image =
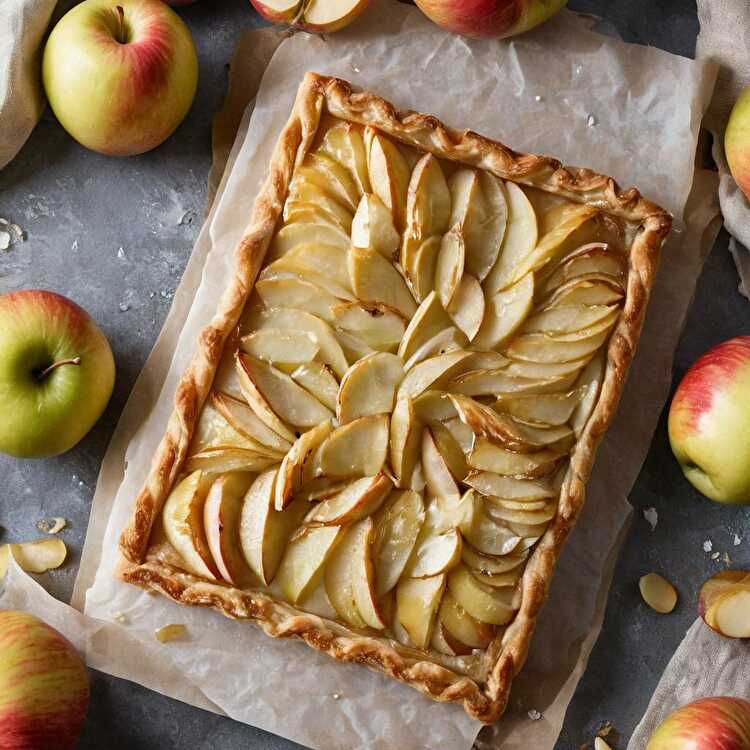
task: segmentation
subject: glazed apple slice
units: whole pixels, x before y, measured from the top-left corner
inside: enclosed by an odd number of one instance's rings
[[[508,216],[504,239],[498,259],[483,283],[485,293],[488,298],[518,281],[526,274],[518,272],[523,262],[533,251],[537,244],[538,234],[537,219],[533,208],[522,188],[511,182],[506,183]]]
[[[496,628],[472,617],[456,600],[450,592],[446,591],[442,599],[438,615],[440,621],[444,628],[444,634],[450,634],[458,642],[464,644],[471,649],[486,649],[495,636]]]
[[[460,330],[454,326],[450,326],[437,334],[420,346],[414,352],[404,364],[404,370],[407,372],[417,364],[432,357],[465,348],[468,343],[466,335]]]
[[[465,243],[460,227],[454,226],[442,237],[440,249],[437,258],[435,270],[435,287],[442,306],[447,309],[457,290],[464,272],[465,260]]]
[[[364,357],[375,353],[377,351],[369,346],[363,339],[349,332],[336,328],[334,332],[335,337],[342,349],[349,364],[351,364]]]
[[[410,487],[413,473],[420,456],[422,424],[417,417],[412,400],[408,396],[398,400],[391,415],[390,430],[390,457],[391,467],[395,475],[397,486],[404,488]]]
[[[300,436],[286,455],[280,465],[275,485],[275,509],[280,511],[287,507],[301,489],[306,478],[311,472],[311,467],[315,453],[321,444],[330,434],[333,428],[330,419],[322,422]]]
[[[474,510],[471,526],[464,530],[464,536],[467,542],[478,551],[487,555],[496,556],[508,555],[516,551],[523,537],[504,525],[496,523],[486,512],[483,500],[477,494],[472,495],[474,502]]]
[[[589,419],[597,402],[605,373],[605,357],[604,352],[600,352],[584,368],[576,384],[576,390],[582,393],[578,404],[570,418],[570,424],[576,437],[579,438]]]
[[[436,447],[449,471],[456,481],[462,481],[469,472],[468,466],[464,452],[461,446],[449,428],[441,422],[437,421],[431,423],[429,428]]]
[[[348,255],[348,271],[352,289],[360,300],[385,304],[395,310],[406,319],[411,318],[417,306],[403,278],[392,264],[376,251],[368,248],[360,248],[352,246]]]
[[[376,530],[374,549],[376,593],[379,597],[394,588],[402,574],[410,558],[425,519],[424,503],[421,495],[415,491],[405,490],[392,493],[375,518]]]
[[[204,506],[213,478],[198,469],[185,477],[172,491],[166,501],[162,513],[164,529],[168,540],[179,554],[189,571],[209,580],[219,579],[219,572],[213,560],[206,536],[203,519]]]
[[[430,496],[438,498],[445,498],[457,503],[461,493],[443,457],[435,444],[432,434],[429,429],[425,428],[422,435],[421,458],[425,479]]]
[[[423,525],[409,560],[404,571],[404,575],[413,578],[429,578],[448,571],[461,559],[461,535],[456,528],[442,529],[437,527],[431,521],[432,514],[428,512],[426,521]]]
[[[347,218],[343,222],[337,215],[325,210],[322,206],[311,202],[287,201],[284,209],[283,216],[285,224],[299,223],[318,224],[324,224],[329,226],[336,230],[342,231],[348,233],[351,228],[351,217],[348,212],[344,210],[344,214]]]
[[[624,289],[610,277],[594,274],[579,278],[575,278],[554,289],[553,293],[546,299],[547,307],[553,307],[563,305],[609,305],[620,302],[624,295]]]
[[[314,152],[307,155],[305,162],[326,178],[331,190],[337,195],[345,206],[355,211],[361,196],[359,188],[352,173],[343,165],[323,152]]]
[[[477,436],[484,437],[510,450],[523,451],[528,451],[538,446],[521,431],[521,427],[510,418],[498,413],[491,408],[472,398],[461,394],[451,393],[449,396],[461,420],[471,428]]]
[[[608,249],[607,243],[593,243],[581,247],[562,259],[561,263],[545,278],[542,290],[543,294],[559,287],[571,280],[596,274],[609,277],[621,287],[627,270],[627,259],[623,254],[617,251]]]
[[[353,586],[353,573],[358,563],[358,556],[361,552],[361,536],[358,523],[345,531],[340,542],[333,551],[325,566],[324,575],[325,588],[328,599],[335,610],[339,618],[353,627],[358,628],[366,628],[366,623],[360,614],[356,604]]]
[[[384,473],[362,478],[354,481],[342,491],[325,499],[313,507],[305,517],[305,523],[310,526],[348,525],[374,513],[380,506],[393,487],[393,483]]]
[[[473,448],[476,438],[472,429],[461,421],[457,416],[451,416],[441,423],[446,430],[450,433],[454,441],[459,447],[464,456],[464,465],[466,462],[466,456],[470,453]],[[463,472],[463,464],[461,468]]]
[[[266,279],[285,271],[294,273],[306,280],[309,276],[311,281],[321,278],[326,278],[331,280],[336,284],[336,288],[351,293],[352,289],[346,266],[346,260],[349,250],[349,243],[345,246],[305,242],[297,245],[290,249],[283,257],[276,260],[265,268],[260,279]],[[293,226],[305,226],[303,225],[289,225]]]
[[[548,308],[541,311],[528,318],[523,327],[524,332],[541,332],[550,334],[571,333],[587,328],[609,317],[618,308],[611,306],[600,306],[578,305],[576,306],[561,306]]]
[[[501,395],[494,405],[496,409],[508,414],[521,421],[542,426],[559,426],[568,422],[580,401],[583,394],[583,388],[577,388],[564,394],[536,394],[532,395],[518,394]]]
[[[282,422],[300,427],[312,427],[333,416],[330,410],[307,391],[297,384],[290,376],[260,360],[238,351],[238,362],[247,381],[251,382],[255,389],[274,413]]]
[[[609,334],[609,329],[587,338],[573,342],[556,341],[552,338],[544,334],[538,333],[527,334],[516,338],[505,352],[512,358],[541,363],[561,363],[577,361],[594,353],[606,340]]]
[[[295,367],[301,364],[314,360],[318,353],[319,349],[317,342],[313,336],[306,332],[268,328],[242,337],[239,344],[241,349],[248,354],[269,364]]]
[[[398,389],[397,398],[409,397],[416,398],[426,390],[439,388],[441,384],[446,383],[458,373],[466,359],[472,356],[472,352],[464,350],[457,350],[429,358],[416,364],[407,372]]]
[[[332,526],[322,526],[318,527],[305,527],[298,530],[287,544],[275,578],[286,598],[293,604],[304,598],[313,589],[324,566],[335,546],[345,531],[342,527]]]
[[[239,534],[241,549],[246,561],[255,574],[268,586],[273,581],[287,543],[309,506],[305,501],[295,501],[281,513],[274,509],[275,484],[278,469],[272,468],[260,474],[253,482],[245,496],[240,515]]]
[[[377,303],[345,302],[334,305],[332,312],[332,321],[334,325],[360,338],[373,348],[390,351],[394,350],[399,344],[404,334],[406,325],[403,317],[395,311],[385,305]]]
[[[353,530],[356,536],[356,552],[351,571],[354,602],[361,617],[366,625],[377,630],[382,630],[386,628],[386,621],[379,607],[375,586],[375,571],[372,557],[375,528],[373,518],[366,518],[357,523]]]
[[[352,365],[342,378],[337,398],[336,417],[342,425],[366,416],[392,412],[396,389],[404,375],[402,360],[397,355],[384,352],[377,352],[362,359]]]
[[[550,520],[557,514],[557,501],[545,502],[538,500],[510,500],[492,497],[487,499],[485,509],[489,517],[500,523],[519,523],[531,525],[540,525]]]
[[[468,645],[463,644],[451,635],[438,617],[433,628],[430,644],[431,648],[439,653],[450,656],[466,655],[471,654],[472,650]]]
[[[448,574],[447,583],[448,589],[460,607],[477,620],[492,625],[505,625],[515,616],[515,609],[513,605],[513,590],[492,588],[481,583],[473,576],[468,568],[461,564],[455,568]]]
[[[517,568],[521,568],[528,558],[528,551],[518,553],[514,553],[503,556],[491,556],[480,553],[475,550],[468,544],[464,544],[462,551],[462,560],[472,571],[476,571],[484,573],[488,575],[501,575]]]
[[[386,413],[362,417],[335,429],[321,445],[315,460],[315,475],[338,477],[369,476],[379,473],[385,462],[388,450],[389,426],[389,417]]]
[[[465,272],[452,298],[447,310],[456,324],[463,332],[470,342],[474,340],[482,324],[485,312],[485,298],[480,284],[474,276]]]
[[[414,646],[419,649],[426,649],[430,641],[435,620],[445,586],[446,578],[445,573],[431,578],[418,579],[412,578],[403,578],[399,581],[396,591],[396,618],[407,633]]]
[[[476,470],[517,477],[533,478],[547,475],[557,466],[561,458],[561,452],[544,450],[527,454],[509,451],[481,437],[475,440],[473,447],[467,458],[468,466]]]
[[[304,176],[296,175],[291,184],[288,198],[284,208],[283,218],[286,221],[290,214],[305,207],[314,207],[316,211],[323,214],[347,233],[351,230],[352,216],[350,211],[331,195],[326,192],[317,184],[308,180]]]
[[[365,194],[360,201],[352,221],[351,238],[351,244],[356,247],[374,250],[390,261],[397,259],[399,250],[400,237],[393,224],[393,218],[390,211],[376,194]]]
[[[272,450],[255,439],[240,432],[235,427],[216,406],[213,398],[209,398],[201,412],[191,443],[190,450],[197,453],[213,449],[233,447],[252,451],[256,453],[267,452],[274,455],[282,455],[280,451]]]
[[[340,248],[346,250],[349,244],[349,237],[343,230],[326,223],[295,222],[284,226],[275,234],[274,239],[268,252],[268,261],[274,261],[285,256],[296,247],[304,245],[327,246]]]
[[[398,355],[406,362],[417,349],[442,331],[453,327],[453,322],[442,306],[436,292],[432,291],[423,300],[409,322],[398,349]]]
[[[568,391],[575,383],[578,373],[552,378],[528,378],[508,375],[506,368],[473,370],[460,374],[446,386],[454,393],[468,397],[521,394],[557,393]]]
[[[360,193],[369,193],[371,188],[368,175],[364,142],[361,133],[353,123],[341,122],[328,129],[325,134],[320,149],[348,169],[355,181]],[[329,14],[340,11],[341,7],[354,7],[360,4],[352,0],[344,0],[343,3],[329,3]],[[309,12],[321,10],[310,8]]]
[[[331,323],[334,318],[332,310],[340,302],[338,298],[314,284],[299,278],[272,278],[259,280],[256,284],[256,290],[267,307],[288,307],[303,310]]]
[[[184,469],[188,473],[200,470],[207,474],[216,475],[226,472],[241,471],[249,471],[253,472],[262,470],[270,465],[278,462],[278,456],[272,455],[265,451],[260,452],[238,448],[214,448],[190,455],[185,464]]]
[[[427,238],[419,244],[414,239],[413,244],[417,246],[410,250],[409,254],[405,254],[407,246],[406,241],[402,247],[402,262],[409,264],[405,266],[408,277],[417,300],[422,303],[435,288],[435,272],[442,239],[441,234]]]
[[[320,362],[308,362],[295,369],[291,374],[292,379],[300,385],[327,407],[334,412],[336,408],[336,400],[338,393],[339,384],[330,367]]]
[[[246,584],[251,580],[251,572],[241,552],[239,533],[240,517],[246,493],[252,482],[253,475],[245,472],[223,474],[211,486],[204,503],[204,524],[208,545],[219,572],[225,581],[235,586]]]
[[[469,473],[464,482],[486,497],[499,497],[516,500],[536,500],[550,498],[554,498],[558,495],[553,488],[546,483],[538,481],[507,476],[485,471]]]
[[[405,213],[410,173],[408,165],[397,145],[381,134],[368,127],[365,132],[365,142],[368,152],[368,169],[372,190],[376,194],[391,213],[397,230],[401,231],[405,223]]]
[[[329,365],[338,377],[342,376],[348,367],[348,363],[342,349],[329,325],[319,318],[301,310],[282,308],[268,308],[259,310],[252,310],[248,316],[243,317],[243,327],[252,330],[260,330],[266,328],[271,328],[309,332],[315,339],[319,347],[319,361]]]
[[[414,401],[414,405],[416,414],[419,419],[427,423],[431,423],[437,421],[443,421],[457,417],[457,412],[450,399],[449,394],[441,390],[432,389],[424,392],[417,397]]]

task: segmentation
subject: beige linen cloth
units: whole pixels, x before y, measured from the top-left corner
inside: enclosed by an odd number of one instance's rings
[[[730,246],[741,278],[740,291],[750,298],[750,205],[729,173],[723,147],[724,130],[733,104],[742,89],[750,84],[750,3],[746,0],[698,0],[698,13],[701,26],[695,58],[713,60],[721,65],[713,99],[703,123],[714,135],[713,155],[720,172],[720,203],[726,227],[733,236]],[[651,700],[645,715],[632,736],[627,750],[643,750],[652,732],[671,711],[698,698],[713,695],[728,695],[750,699],[750,643],[723,638],[712,631],[699,619],[690,628],[668,665]]]
[[[713,155],[720,172],[720,203],[726,227],[732,237],[730,245],[741,279],[740,290],[746,297],[750,296],[750,204],[738,187],[729,173],[723,146],[725,127],[733,105],[743,88],[750,85],[750,3],[746,0],[697,0],[700,32],[697,42],[696,58],[713,60],[721,66],[712,104],[704,120],[704,124],[714,135]]]
[[[0,0],[0,169],[7,165],[20,149],[38,121],[44,107],[40,75],[40,46],[56,4],[56,0]]]

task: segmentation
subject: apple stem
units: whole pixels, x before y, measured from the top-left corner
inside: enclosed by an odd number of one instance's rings
[[[73,358],[59,361],[52,364],[39,373],[38,378],[40,381],[45,379],[46,376],[57,368],[64,365],[74,365],[78,366],[81,362],[81,356]]]
[[[117,7],[118,19],[119,24],[117,37],[118,43],[125,44],[127,40],[126,37],[124,25],[124,10],[122,6],[118,5]]]

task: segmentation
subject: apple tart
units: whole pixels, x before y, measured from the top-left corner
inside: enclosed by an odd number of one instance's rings
[[[621,191],[613,179],[545,157],[523,154],[469,131],[452,130],[430,115],[400,111],[369,92],[356,92],[344,81],[308,73],[274,152],[267,180],[255,202],[250,225],[236,252],[236,270],[177,390],[174,411],[121,542],[120,578],[187,604],[209,606],[232,618],[254,620],[271,637],[296,637],[339,660],[361,662],[442,701],[461,702],[469,714],[487,723],[502,714],[513,678],[521,668],[558,556],[582,506],[596,448],[612,418],[641,327],[663,240],[672,224],[668,214],[633,190]]]

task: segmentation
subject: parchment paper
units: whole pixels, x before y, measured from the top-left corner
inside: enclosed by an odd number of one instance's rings
[[[616,176],[623,186],[633,184],[676,215],[676,231],[669,242],[644,336],[618,419],[602,447],[583,516],[565,552],[531,650],[529,662],[513,693],[510,711],[499,725],[482,733],[481,747],[551,748],[600,626],[613,566],[631,509],[626,499],[646,453],[671,377],[671,358],[707,247],[713,239],[715,177],[693,169],[699,124],[714,81],[714,69],[654,49],[622,44],[589,32],[569,12],[513,43],[470,41],[441,32],[413,8],[381,0],[350,29],[325,39],[299,34],[282,42],[266,71],[246,133],[241,129],[211,212],[197,242],[164,329],[126,407],[102,466],[73,603],[105,623],[120,611],[128,618],[126,627],[91,625],[86,647],[93,666],[317,748],[469,748],[479,727],[456,707],[433,703],[407,688],[354,665],[336,664],[299,643],[272,641],[251,626],[231,622],[211,612],[181,607],[112,579],[117,540],[166,423],[176,382],[191,356],[197,331],[209,318],[231,268],[231,253],[243,229],[275,139],[291,108],[294,92],[305,70],[338,75],[377,92],[401,106],[434,113],[452,125],[469,127],[522,149],[548,153]],[[171,621],[188,624],[190,639],[158,650],[169,671],[153,667],[153,629]],[[16,590],[14,574],[6,585],[6,598]],[[531,708],[543,713],[539,721],[527,719]],[[122,631],[140,647],[122,645]]]

